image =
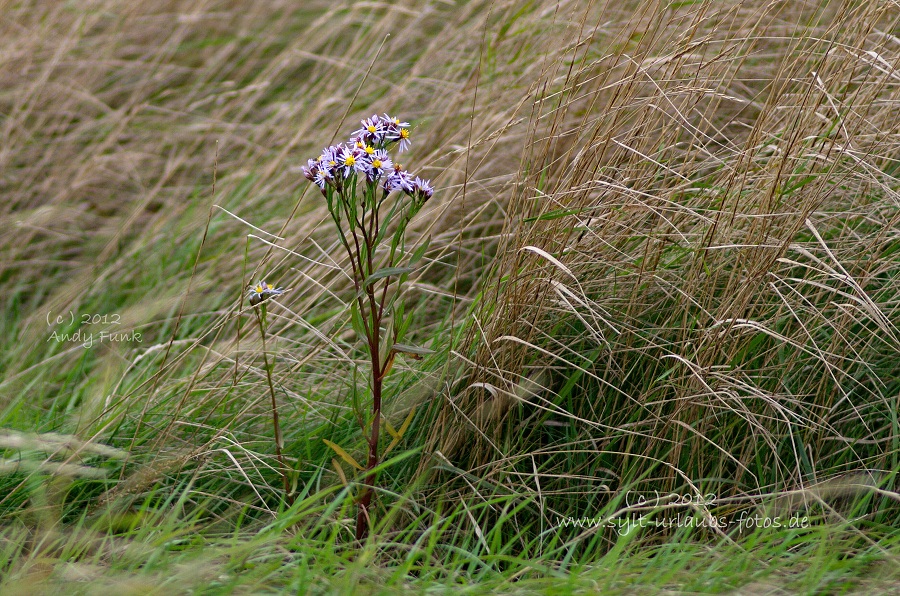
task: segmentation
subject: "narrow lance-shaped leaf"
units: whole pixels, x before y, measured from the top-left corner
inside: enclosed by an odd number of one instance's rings
[[[405,333],[404,322],[405,303],[401,300],[397,300],[392,306],[392,317],[393,339],[394,342],[401,342]]]
[[[411,325],[415,312],[411,312],[400,322],[399,332],[396,338],[395,342],[401,343],[404,336]]]
[[[366,279],[364,283],[364,287],[368,287],[378,280],[393,276],[398,276],[409,273],[415,270],[413,267],[386,267],[378,270],[368,277]]]
[[[417,247],[410,259],[409,263],[411,266],[416,264],[424,255],[430,245],[431,238],[428,237]]]
[[[398,432],[393,426],[390,422],[387,417],[382,414],[382,420],[384,427],[391,436],[396,439],[402,437]]]
[[[364,338],[367,337],[366,328],[357,302],[355,299],[350,302],[351,312],[351,326],[360,338]]]
[[[393,439],[383,453],[384,458],[400,441],[413,420],[416,409],[413,407],[399,430],[392,432]],[[386,418],[385,421],[387,423]]]
[[[340,446],[324,438],[323,442],[331,448],[339,456],[346,462],[358,470],[363,472],[364,468],[355,459]]]
[[[410,354],[417,355],[427,355],[432,354],[435,352],[429,349],[411,345],[405,344],[400,344],[398,343],[393,345],[393,350],[397,352]]]
[[[339,462],[334,458],[332,458],[331,462],[341,481],[343,486],[347,487],[349,483],[345,474]]]

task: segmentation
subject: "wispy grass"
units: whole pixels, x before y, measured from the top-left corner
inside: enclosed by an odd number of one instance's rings
[[[0,450],[0,591],[58,590],[63,583],[89,593],[191,589],[213,592],[458,590],[566,593],[658,591],[832,592],[893,590],[897,558],[898,354],[897,7],[879,2],[439,2],[359,3],[117,2],[63,3],[34,0],[0,5],[0,427],[18,429]],[[387,417],[397,427],[415,407],[411,428],[381,468],[379,526],[365,545],[354,544],[352,487],[361,480],[324,444],[363,445],[349,406],[360,348],[345,330],[352,285],[325,209],[299,173],[299,165],[360,118],[385,111],[402,113],[414,123],[410,163],[439,189],[410,227],[412,245],[431,239],[409,296],[417,314],[409,341],[436,351],[421,362],[396,362]],[[246,284],[261,277],[291,290],[268,310],[267,351],[297,503],[284,511],[270,420],[271,398],[253,313],[238,307]],[[673,515],[733,522],[721,531],[654,526],[621,535],[612,527],[557,527],[566,518],[660,520]],[[739,515],[790,516],[808,516],[807,529],[738,529]],[[715,497],[681,506],[656,500],[656,493]],[[98,341],[100,332],[141,333],[140,339]],[[94,345],[50,336],[93,332]],[[381,46],[365,87],[360,81]]]

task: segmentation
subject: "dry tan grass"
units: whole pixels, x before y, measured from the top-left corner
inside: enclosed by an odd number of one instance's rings
[[[499,251],[478,326],[470,327],[471,369],[467,390],[444,408],[431,447],[486,476],[514,475],[510,485],[536,495],[557,489],[577,500],[647,469],[670,490],[691,488],[686,478],[716,479],[738,494],[755,494],[764,486],[803,486],[833,472],[856,468],[869,474],[892,468],[898,429],[890,417],[897,387],[897,263],[897,240],[898,76],[897,7],[889,3],[774,3],[702,2],[674,8],[649,3],[622,13],[586,10],[583,36],[570,69],[547,81],[548,94],[535,106],[515,193],[510,199]],[[546,387],[522,395],[523,381],[542,369],[553,374]],[[560,398],[557,393],[574,374],[583,377]],[[548,478],[539,480],[534,457]]]

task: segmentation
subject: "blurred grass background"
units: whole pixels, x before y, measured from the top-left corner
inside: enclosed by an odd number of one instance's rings
[[[900,371],[898,190],[900,9],[892,2],[574,1],[238,2],[0,1],[0,428],[0,589],[13,594],[75,586],[83,592],[419,591],[429,589],[628,593],[659,590],[830,593],[896,590]],[[352,545],[352,470],[322,442],[329,439],[357,456],[364,446],[348,406],[360,350],[346,331],[349,282],[324,207],[298,167],[367,116],[385,111],[413,122],[413,146],[403,165],[433,180],[438,191],[411,227],[414,242],[431,242],[408,295],[418,314],[411,340],[436,352],[423,361],[398,362],[391,379],[388,419],[396,428],[412,413],[412,423],[382,473],[378,532],[361,550]],[[259,338],[241,296],[247,283],[262,278],[291,290],[270,309],[282,425],[300,499],[291,511],[281,511]],[[738,518],[757,512],[784,519],[795,513],[813,520],[809,528],[652,528],[621,534],[610,528],[557,528],[567,518]],[[712,503],[635,507],[635,495],[715,496]],[[57,337],[93,333],[92,347]]]

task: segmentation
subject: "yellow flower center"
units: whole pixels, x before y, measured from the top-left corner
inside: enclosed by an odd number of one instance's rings
[[[380,168],[382,167],[382,163],[380,160],[376,159],[374,160],[373,160],[372,164],[374,168]]]
[[[345,157],[345,165],[348,166],[353,166],[355,163],[355,159],[352,155]]]
[[[401,128],[400,133],[401,138],[406,139],[410,138],[409,137],[409,133],[408,129],[402,129]]]
[[[372,155],[375,151],[374,148],[370,146],[366,146],[365,150],[368,155]]]
[[[374,134],[377,130],[375,126],[374,125],[370,125],[367,127],[367,131]]]
[[[261,293],[260,294],[264,292],[264,288],[260,285],[258,285],[255,290],[256,290],[257,293]]]

